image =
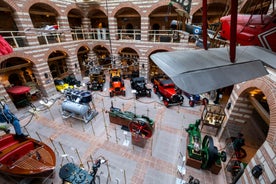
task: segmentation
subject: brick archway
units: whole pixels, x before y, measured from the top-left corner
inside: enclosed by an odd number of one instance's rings
[[[264,183],[270,183],[275,181],[276,175],[275,171],[276,167],[273,160],[275,158],[276,150],[276,105],[275,106],[276,98],[276,92],[275,94],[276,84],[273,80],[273,74],[269,74],[269,75],[262,77],[243,83],[235,85],[229,100],[233,103],[233,108],[235,108],[236,104],[243,99],[244,95],[248,89],[252,88],[256,88],[260,89],[265,96],[266,96],[270,114],[269,115],[269,129],[266,137],[262,145],[260,146],[255,154],[250,160],[246,169],[240,179],[241,183],[246,183],[255,179],[250,177],[251,171],[253,167],[257,164],[262,163],[266,166],[266,172],[263,173],[262,176],[264,180]],[[229,112],[230,116],[228,119],[231,118],[232,112]],[[266,173],[270,170],[270,174]],[[275,155],[272,158],[271,155]],[[226,125],[227,126],[228,122]]]

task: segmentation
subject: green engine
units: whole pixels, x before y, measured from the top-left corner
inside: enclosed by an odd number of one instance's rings
[[[199,128],[199,127],[201,120],[195,120],[197,121],[193,124],[189,124],[189,127],[185,130],[188,132],[189,140],[187,147],[187,149],[189,157],[202,162],[201,167],[203,169],[208,169],[213,165],[220,165],[222,160],[224,163],[226,160],[226,152],[224,151],[218,152],[218,150],[216,146],[214,146],[213,138],[211,136],[205,135],[202,141],[201,138],[201,134]]]

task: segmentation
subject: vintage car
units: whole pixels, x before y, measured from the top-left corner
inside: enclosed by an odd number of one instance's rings
[[[135,94],[137,100],[140,97],[145,97],[143,96],[150,97],[151,97],[151,89],[147,88],[146,84],[145,79],[144,77],[134,77],[136,78],[131,78],[130,82],[131,86],[131,87],[133,90]]]
[[[90,81],[86,83],[87,86],[87,90],[91,90],[94,91],[98,90],[103,91],[103,87],[105,82],[105,75],[101,73],[98,74],[94,73],[95,74],[90,74]]]
[[[121,71],[116,69],[114,69],[110,71],[110,87],[109,89],[110,97],[113,97],[115,95],[121,95],[125,96],[126,94],[126,90],[124,84],[124,82],[121,76]]]
[[[81,81],[77,80],[73,74],[71,74],[69,75],[63,79],[64,83],[70,84],[68,85],[71,86],[75,86],[76,85],[78,87],[82,86],[81,85]]]
[[[61,79],[54,79],[54,83],[57,90],[58,92],[59,90],[62,94],[64,91],[64,90],[69,88],[73,89],[74,87],[75,86],[71,86],[67,83],[66,83]]]
[[[177,88],[171,79],[163,78],[154,78],[153,81],[154,86],[153,87],[154,93],[159,95],[161,99],[166,107],[173,105],[178,105],[183,103],[184,99],[185,98],[181,95],[181,91],[179,90],[177,90]]]
[[[183,94],[189,99],[189,103],[190,107],[194,107],[195,104],[204,105],[208,105],[209,101],[206,97],[202,97],[202,96],[198,94],[194,95],[186,92],[187,91],[183,91]]]

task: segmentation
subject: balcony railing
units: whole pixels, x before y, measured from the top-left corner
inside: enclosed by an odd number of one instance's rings
[[[58,43],[65,42],[65,34],[59,30],[51,32],[35,31],[0,31],[0,35],[2,35],[5,40],[14,48],[25,47],[29,46],[27,40],[28,35],[31,37],[36,36],[40,45]],[[177,43],[181,40],[187,40],[190,35],[186,32],[182,31],[164,30],[148,30],[148,37],[147,41],[152,42],[164,42]],[[110,34],[108,29],[95,29],[88,30],[82,29],[71,29],[70,32],[73,40],[85,40],[89,39],[96,40],[109,40]],[[141,41],[141,29],[133,29],[129,30],[123,29],[117,29],[115,36],[115,40],[124,40]]]
[[[14,48],[22,47],[26,47],[27,46],[26,43],[27,43],[26,40],[25,32],[23,31],[0,31],[0,35]]]

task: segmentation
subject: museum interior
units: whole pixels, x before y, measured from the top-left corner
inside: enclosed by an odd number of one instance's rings
[[[0,0],[0,143],[0,183],[11,184],[49,184],[53,183],[72,184],[108,183],[113,184],[128,183],[135,184],[168,183],[183,184],[226,184],[276,183],[276,74],[275,70],[276,46],[276,2],[272,0],[126,0]],[[17,122],[19,122],[23,137],[18,136]]]

